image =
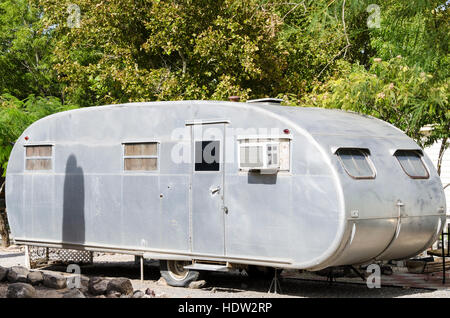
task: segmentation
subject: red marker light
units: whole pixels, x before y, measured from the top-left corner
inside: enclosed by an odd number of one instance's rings
[[[29,137],[27,136],[26,135],[24,139],[27,141],[29,140]]]
[[[290,132],[290,130],[289,129],[285,129],[282,131],[286,134],[289,134]]]

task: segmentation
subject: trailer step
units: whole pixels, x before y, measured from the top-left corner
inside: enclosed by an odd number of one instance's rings
[[[196,270],[216,271],[226,272],[230,270],[226,265],[210,264],[195,263],[190,265],[184,266],[185,269]]]

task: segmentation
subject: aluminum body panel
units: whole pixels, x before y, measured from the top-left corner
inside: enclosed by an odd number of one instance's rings
[[[393,259],[411,256],[420,252],[435,240],[446,215],[437,212],[445,203],[442,185],[429,159],[423,157],[430,174],[430,179],[411,179],[405,174],[392,154],[392,149],[420,149],[414,142],[395,127],[376,119],[336,110],[206,101],[145,103],[93,107],[56,114],[43,119],[30,126],[18,140],[11,154],[7,172],[6,203],[13,237],[17,241],[91,249],[113,249],[147,253],[189,256],[193,259],[221,260],[295,268],[318,269],[334,265],[362,263],[374,259]],[[192,139],[186,122],[213,121],[222,117],[226,137],[223,143],[224,163],[223,202],[211,195],[210,191],[220,180],[193,180]],[[282,134],[286,127],[291,132],[291,171],[268,175],[238,172],[236,136]],[[160,143],[157,171],[140,172],[123,171],[123,142],[154,141]],[[356,180],[347,175],[333,150],[337,147],[367,147],[376,170],[376,179]],[[49,171],[24,171],[24,146],[28,144],[52,143],[54,147],[53,169]],[[210,202],[220,206],[214,218],[224,222],[219,224],[205,218],[211,211]],[[192,249],[196,231],[201,238],[198,250]],[[399,210],[397,204],[399,199],[405,205]],[[229,214],[224,214],[221,204],[227,207]],[[196,218],[196,213],[204,216],[203,221]],[[352,211],[357,211],[358,218],[352,217]],[[207,228],[208,222],[217,229]],[[208,204],[193,204],[197,200]]]
[[[225,255],[224,226],[223,199],[223,191],[224,169],[223,159],[224,149],[224,124],[208,124],[207,126],[197,125],[191,125],[191,130],[192,148],[194,148],[192,160],[194,164],[192,165],[191,188],[192,195],[191,212],[192,226],[191,230],[192,244],[192,252],[200,254],[208,254],[221,256]],[[197,143],[215,141],[219,142],[218,146],[215,150],[220,158],[218,171],[196,171],[194,163],[201,163],[203,148]]]

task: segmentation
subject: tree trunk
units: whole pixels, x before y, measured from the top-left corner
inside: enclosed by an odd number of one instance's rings
[[[437,165],[437,172],[440,177],[441,171],[442,162],[444,154],[444,153],[447,147],[447,137],[444,137],[442,140],[441,146],[440,148],[438,160]]]
[[[10,244],[9,232],[8,227],[6,211],[6,208],[0,206],[0,234],[2,241],[2,247],[5,248],[9,246]],[[1,196],[5,185],[4,181],[0,187],[0,198]]]
[[[6,214],[6,209],[4,209],[4,210],[0,212],[0,234],[2,241],[1,240],[3,249],[4,248],[6,248],[11,245],[10,244],[9,232],[8,230]]]

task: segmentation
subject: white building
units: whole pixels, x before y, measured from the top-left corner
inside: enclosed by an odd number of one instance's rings
[[[449,148],[445,151],[441,166],[441,173],[440,175],[442,183],[444,187],[450,183],[450,150]],[[429,157],[432,161],[435,168],[437,167],[437,163],[440,149],[442,141],[440,140],[430,146],[424,149],[425,152]],[[447,222],[449,221],[450,215],[450,184],[445,190],[446,199],[447,213]]]

